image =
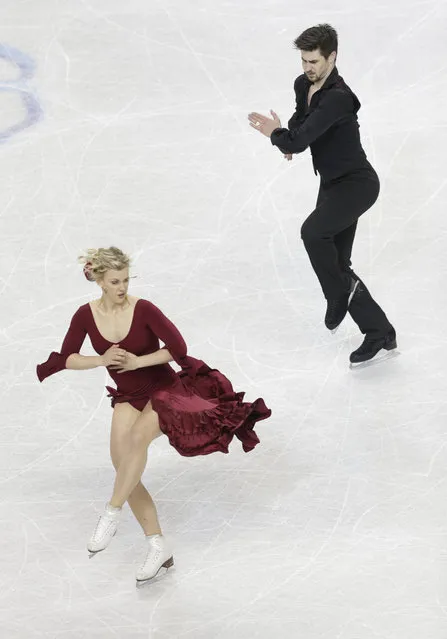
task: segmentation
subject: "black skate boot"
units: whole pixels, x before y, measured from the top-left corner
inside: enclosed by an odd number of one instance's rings
[[[350,361],[352,365],[370,360],[375,357],[380,350],[383,349],[390,351],[397,348],[396,335],[394,328],[389,331],[389,333],[384,337],[379,338],[366,335],[361,346],[350,354]]]
[[[357,289],[359,281],[353,278],[351,278],[350,290],[342,297],[331,300],[327,300],[327,309],[325,317],[325,324],[327,328],[333,332],[335,332],[347,314],[351,301]]]

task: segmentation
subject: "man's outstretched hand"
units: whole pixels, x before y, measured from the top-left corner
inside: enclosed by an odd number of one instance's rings
[[[275,112],[271,110],[270,112],[273,117],[271,118],[255,112],[249,114],[248,119],[251,127],[252,127],[267,137],[270,137],[273,131],[278,128],[281,128],[281,124],[280,120],[278,116]]]
[[[271,118],[255,112],[249,114],[248,119],[251,127],[252,127],[267,137],[270,137],[272,132],[277,128],[281,128],[281,124],[280,120],[278,116],[275,112],[271,110],[270,112],[273,117]],[[294,158],[292,154],[284,154],[284,158],[288,161],[290,161]]]

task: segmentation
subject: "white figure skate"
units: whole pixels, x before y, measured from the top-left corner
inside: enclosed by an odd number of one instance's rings
[[[137,586],[141,586],[155,579],[162,571],[165,575],[169,568],[173,566],[174,562],[172,554],[167,545],[165,538],[161,535],[151,535],[146,538],[147,546],[147,551],[145,559],[143,563],[137,572],[136,576]],[[167,569],[163,572],[163,568]]]
[[[92,536],[87,544],[87,548],[90,554],[88,558],[91,558],[106,548],[116,533],[121,512],[121,508],[114,508],[107,504],[104,513],[100,515],[98,522]]]

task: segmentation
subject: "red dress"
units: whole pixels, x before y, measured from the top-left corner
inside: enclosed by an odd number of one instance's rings
[[[112,407],[118,402],[128,402],[137,409],[141,411],[150,399],[158,417],[161,431],[168,436],[171,445],[183,456],[203,455],[218,451],[228,453],[228,447],[235,434],[240,439],[245,453],[251,450],[260,442],[253,428],[256,422],[270,417],[271,413],[261,397],[252,403],[243,402],[244,392],[235,393],[230,381],[216,369],[212,369],[202,361],[188,356],[185,341],[173,323],[152,303],[140,298],[135,305],[132,322],[128,335],[119,343],[122,348],[138,356],[150,354],[160,349],[160,339],[182,370],[177,373],[168,363],[120,373],[108,367],[108,372],[116,384],[116,389],[107,386]],[[41,382],[47,377],[66,368],[66,361],[69,355],[79,352],[87,334],[95,351],[101,355],[113,344],[101,335],[95,323],[90,305],[87,303],[79,308],[74,315],[62,345],[60,353],[52,352],[46,362],[37,366],[37,376]]]

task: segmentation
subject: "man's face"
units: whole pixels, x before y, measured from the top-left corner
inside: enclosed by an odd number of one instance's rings
[[[310,52],[308,51],[301,51],[302,62],[303,70],[304,72],[312,83],[317,83],[327,75],[330,68],[335,59],[335,52],[331,53],[328,59],[324,58],[319,49]]]

